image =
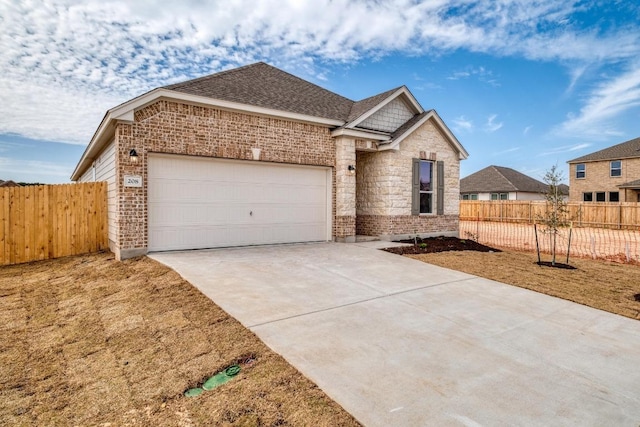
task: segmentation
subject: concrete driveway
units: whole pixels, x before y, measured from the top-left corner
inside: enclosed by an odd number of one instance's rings
[[[640,322],[552,297],[376,250],[374,244],[312,244],[164,253],[149,255],[174,269],[284,357],[366,426],[472,426],[521,425],[640,426]]]

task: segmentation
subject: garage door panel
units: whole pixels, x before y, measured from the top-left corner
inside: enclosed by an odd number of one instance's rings
[[[330,169],[325,168],[203,158],[183,156],[151,155],[149,161],[148,203],[149,207],[149,250],[190,249],[247,245],[285,243],[328,240],[330,236]]]

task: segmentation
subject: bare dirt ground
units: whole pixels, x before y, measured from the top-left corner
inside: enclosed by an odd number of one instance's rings
[[[111,254],[104,253],[12,266],[0,267],[0,425],[197,426],[356,426],[357,422],[311,382],[269,349],[254,335],[170,269],[148,258],[116,262]],[[187,398],[182,393],[234,363],[240,363],[241,372],[228,383],[194,398]]]
[[[509,251],[504,248],[502,252],[452,251],[411,255],[406,256],[429,263],[479,276],[554,296],[635,319],[640,320],[640,298],[640,266],[597,260],[572,258],[569,263],[577,269],[571,270],[536,265],[537,257],[535,253]],[[542,260],[550,260],[550,255],[544,255]]]

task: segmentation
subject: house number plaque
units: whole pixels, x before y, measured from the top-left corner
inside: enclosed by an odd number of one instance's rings
[[[125,175],[124,178],[124,186],[127,187],[142,187],[142,176],[136,175]]]

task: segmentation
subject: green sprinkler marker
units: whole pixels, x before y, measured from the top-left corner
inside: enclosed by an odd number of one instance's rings
[[[229,381],[240,372],[241,368],[237,365],[233,365],[206,380],[201,388],[193,388],[186,391],[185,394],[186,397],[195,397],[200,395],[204,390],[209,391]]]

